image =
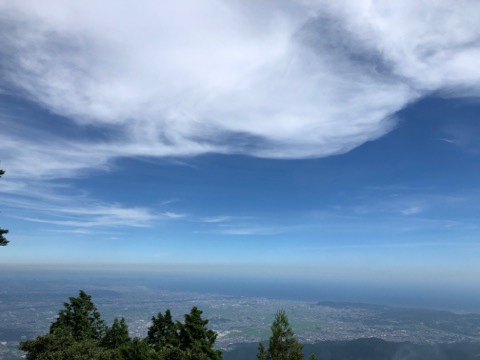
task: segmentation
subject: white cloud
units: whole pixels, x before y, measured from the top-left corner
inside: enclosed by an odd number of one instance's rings
[[[111,159],[132,156],[187,156],[210,152],[237,153],[274,158],[320,157],[344,152],[387,133],[394,124],[393,115],[408,103],[433,91],[455,96],[478,96],[480,92],[480,29],[477,16],[480,6],[477,1],[309,1],[251,2],[208,0],[199,2],[183,0],[171,2],[144,1],[141,6],[132,1],[92,1],[70,2],[0,1],[0,50],[2,94],[12,87],[45,108],[82,126],[88,125],[110,136],[97,140],[88,137],[66,138],[45,131],[30,129],[36,120],[32,119],[22,132],[15,129],[16,120],[1,108],[0,152],[12,176],[54,178],[78,175],[87,168],[106,169]]]
[[[200,220],[201,222],[210,223],[221,223],[226,222],[231,220],[233,218],[230,216],[217,216],[213,217],[207,217]]]
[[[187,215],[169,211],[161,212],[155,209],[135,206],[126,206],[121,204],[100,202],[92,199],[87,195],[67,187],[61,188],[55,188],[49,185],[44,186],[41,182],[36,184],[18,188],[8,187],[2,190],[2,205],[9,208],[8,216],[14,218],[33,222],[57,225],[67,228],[71,231],[80,231],[85,232],[86,228],[96,228],[96,234],[99,228],[124,227],[149,227],[159,222],[169,221],[182,218]]]
[[[186,214],[171,212],[166,212],[162,214],[162,215],[168,219],[178,219],[185,218],[186,216]]]
[[[465,151],[475,154],[480,154],[480,146],[478,143],[478,139],[480,135],[480,127],[475,123],[457,122],[455,126],[451,125],[444,127],[443,131],[447,138],[441,138],[437,140],[443,141],[449,144],[457,146]]]
[[[411,206],[407,208],[405,208],[399,211],[404,215],[415,215],[421,213],[423,210],[423,208],[419,206]]]
[[[289,224],[284,221],[280,221],[277,219],[261,220],[250,217],[234,216],[221,216],[217,217],[205,218],[199,220],[205,224],[205,227],[197,232],[202,233],[220,235],[259,236],[278,235],[305,228],[305,225]]]
[[[41,203],[41,207],[37,207],[40,203],[30,202],[30,205],[25,202],[21,206],[28,215],[23,215],[13,216],[27,221],[52,224],[71,228],[116,227],[122,226],[137,227],[143,227],[150,226],[152,222],[168,218],[163,216],[154,214],[151,210],[145,208],[131,207],[123,207],[119,205],[106,205],[92,204],[88,208],[76,207],[72,207],[71,204],[61,204],[49,205]],[[32,214],[37,214],[38,217],[33,217]]]
[[[255,235],[276,235],[284,233],[287,229],[284,227],[267,227],[251,225],[245,225],[247,226],[235,227],[231,227],[220,229],[216,233],[227,235],[252,236]]]

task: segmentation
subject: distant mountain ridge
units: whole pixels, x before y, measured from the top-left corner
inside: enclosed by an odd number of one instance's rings
[[[390,342],[375,338],[360,338],[355,340],[345,341],[324,341],[311,344],[305,344],[303,350],[305,354],[315,353],[319,360],[480,360],[480,343],[429,344],[416,344],[409,342]],[[248,344],[240,344],[230,351],[223,352],[223,360],[255,360],[257,352],[257,344],[250,343]]]

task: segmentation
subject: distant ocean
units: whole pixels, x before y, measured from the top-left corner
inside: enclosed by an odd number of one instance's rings
[[[54,285],[73,290],[72,296],[76,295],[75,289],[87,288],[93,284],[98,288],[120,285],[123,287],[136,286],[160,290],[217,294],[238,297],[261,297],[271,299],[294,300],[314,302],[324,301],[376,304],[390,306],[443,310],[458,312],[473,312],[480,313],[480,291],[475,287],[460,286],[441,284],[430,284],[414,285],[390,283],[377,284],[346,281],[286,279],[249,276],[232,276],[211,274],[207,275],[193,272],[158,272],[71,270],[70,271],[17,269],[7,271],[0,268],[0,280],[4,292],[8,292],[8,286],[28,289],[30,284],[44,284],[45,292]]]

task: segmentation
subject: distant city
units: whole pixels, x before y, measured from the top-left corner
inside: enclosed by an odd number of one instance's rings
[[[238,344],[255,343],[268,338],[274,313],[279,309],[286,310],[293,328],[300,341],[305,344],[328,340],[351,340],[359,338],[376,338],[388,341],[424,344],[475,342],[480,342],[480,314],[461,314],[436,310],[403,308],[378,305],[334,302],[279,299],[257,296],[240,296],[209,292],[170,290],[158,279],[150,278],[143,281],[139,278],[90,274],[72,274],[70,278],[56,274],[40,276],[33,274],[2,276],[2,285],[0,292],[0,359],[17,359],[22,354],[16,349],[20,340],[30,339],[47,332],[51,323],[70,296],[77,296],[80,287],[91,295],[104,319],[110,324],[114,317],[126,317],[131,336],[145,337],[151,317],[169,308],[178,320],[195,305],[203,310],[205,318],[209,319],[209,327],[218,332],[217,347],[223,350],[232,350]]]

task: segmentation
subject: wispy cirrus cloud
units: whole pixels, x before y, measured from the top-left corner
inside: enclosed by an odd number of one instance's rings
[[[480,126],[476,123],[458,123],[454,126],[452,125],[444,127],[443,132],[445,134],[446,138],[437,139],[458,147],[470,153],[475,154],[480,154],[480,146],[478,143],[478,139],[480,135]]]
[[[212,233],[223,235],[246,236],[261,236],[276,235],[285,233],[292,229],[287,226],[281,226],[273,224],[269,225],[253,224],[233,224],[228,226],[221,226],[210,230],[211,234]]]
[[[159,222],[172,221],[186,217],[186,214],[170,211],[159,208],[128,206],[116,203],[101,202],[90,198],[87,194],[83,194],[68,188],[53,188],[49,186],[38,186],[34,188],[14,188],[13,191],[8,192],[9,187],[3,191],[2,205],[9,208],[9,217],[33,222],[57,225],[71,229],[125,227],[149,227]]]
[[[219,235],[248,236],[263,236],[283,234],[307,228],[311,228],[312,225],[297,224],[291,223],[288,221],[275,219],[262,216],[263,217],[247,216],[238,216],[222,215],[224,216],[204,217],[196,220],[203,224],[195,232]]]
[[[404,215],[415,215],[421,213],[424,209],[420,206],[413,205],[411,206],[400,210],[400,212]]]
[[[200,219],[201,222],[208,223],[221,223],[226,222],[232,220],[232,216],[214,216],[212,217],[207,217]]]
[[[91,204],[87,208],[81,207],[76,207],[71,204],[47,204],[42,202],[41,205],[31,202],[20,204],[18,201],[14,204],[9,204],[14,213],[9,216],[16,218],[32,222],[53,224],[71,228],[108,227],[116,227],[120,226],[135,227],[144,227],[149,226],[155,221],[170,219],[170,216],[163,214],[157,214],[146,208],[130,207],[124,207],[114,204],[107,205],[103,204]]]
[[[317,223],[318,227],[343,232],[371,233],[376,234],[385,232],[390,234],[424,232],[428,229],[439,237],[454,231],[469,233],[470,237],[478,228],[474,215],[479,211],[480,195],[477,189],[452,189],[447,191],[432,187],[417,187],[391,184],[393,185],[368,187],[351,196],[347,204],[343,201],[337,205],[330,205],[319,209],[312,213],[312,219],[309,223]]]
[[[302,158],[327,156],[344,152],[387,133],[394,125],[394,114],[407,104],[434,91],[449,96],[479,96],[480,29],[477,24],[480,5],[474,0],[425,2],[419,1],[324,1],[246,2],[210,0],[198,2],[184,0],[172,2],[145,1],[141,7],[132,1],[72,2],[43,1],[37,4],[21,0],[0,2],[1,92],[31,100],[46,110],[64,117],[60,122],[79,129],[88,126],[106,135],[99,139],[83,136],[65,138],[45,130],[18,132],[12,128],[21,118],[12,119],[9,109],[1,109],[0,151],[13,176],[59,178],[79,175],[86,169],[106,169],[113,158],[138,156],[188,156],[205,153],[236,153],[273,158]],[[49,138],[48,147],[38,139]]]
[[[169,211],[161,213],[161,217],[162,216],[169,219],[181,219],[186,217],[188,215],[181,213],[179,213]]]

